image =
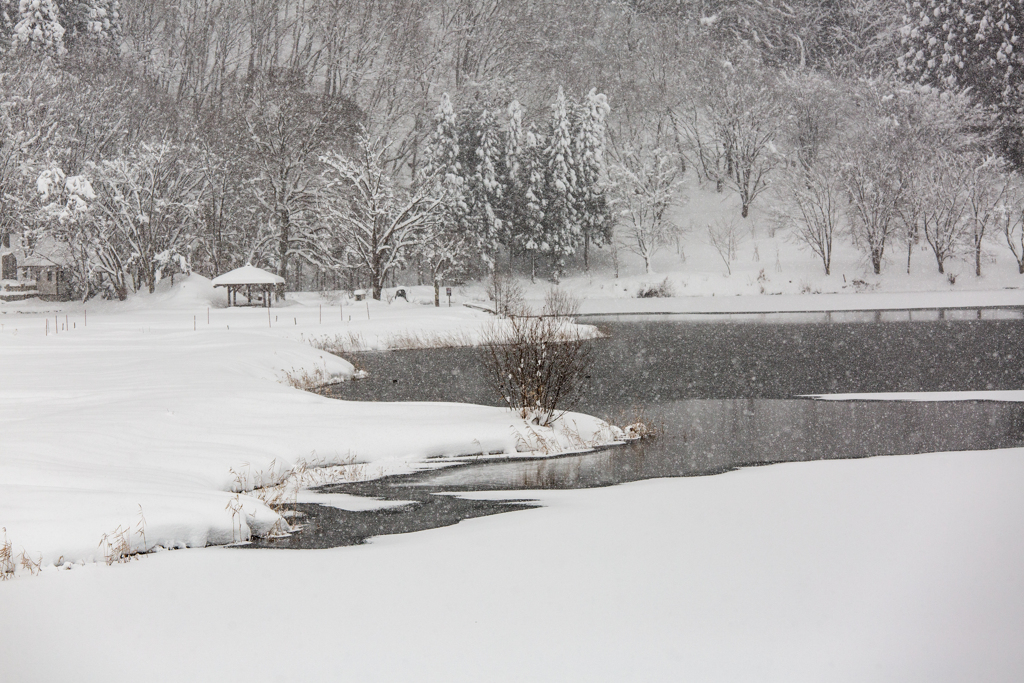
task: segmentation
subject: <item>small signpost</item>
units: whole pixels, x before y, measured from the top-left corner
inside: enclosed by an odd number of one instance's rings
[[[452,288],[450,287],[446,287],[446,294],[448,299],[448,303],[449,307],[451,306],[451,302]]]

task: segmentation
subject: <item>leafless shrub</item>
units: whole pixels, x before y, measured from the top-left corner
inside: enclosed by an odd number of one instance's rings
[[[570,319],[578,315],[582,302],[580,298],[565,290],[553,287],[546,293],[543,315],[557,317],[565,319]]]
[[[495,304],[495,313],[504,317],[525,315],[527,312],[524,300],[524,292],[521,285],[513,276],[495,271],[488,289],[488,296]]]
[[[710,245],[715,249],[727,267],[727,271],[731,276],[731,262],[735,260],[737,256],[738,245],[742,238],[742,234],[737,223],[733,220],[719,220],[707,225],[707,231]]]
[[[485,332],[481,357],[492,385],[508,406],[526,420],[542,426],[551,425],[560,406],[571,405],[579,396],[592,363],[592,341],[566,316],[580,304],[570,296],[553,289],[546,299],[542,317],[514,315]]]
[[[667,277],[662,281],[655,285],[642,285],[636,294],[637,298],[666,298],[675,296],[675,291],[672,283]]]

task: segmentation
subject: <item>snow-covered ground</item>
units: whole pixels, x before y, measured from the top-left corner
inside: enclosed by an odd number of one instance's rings
[[[540,500],[543,508],[462,522],[454,527],[377,539],[363,546],[316,551],[235,550],[222,548],[160,553],[126,565],[83,567],[0,584],[0,667],[4,680],[74,681],[551,681],[906,682],[1015,681],[1024,679],[1024,455],[1019,450],[921,455],[772,465],[708,477],[654,480],[595,490],[507,492],[500,495]]]
[[[923,402],[980,401],[1024,402],[1024,390],[990,390],[986,391],[915,392],[889,392],[809,395],[808,397],[823,400],[838,401],[851,400],[874,401],[912,401]]]
[[[345,380],[354,376],[352,364],[300,340],[364,334],[377,347],[391,339],[445,332],[473,341],[493,318],[464,307],[438,309],[414,304],[373,302],[352,306],[351,322],[333,302],[323,314],[319,303],[293,301],[287,308],[227,310],[206,279],[193,276],[154,295],[137,297],[128,303],[30,304],[5,309],[0,341],[0,524],[21,571],[21,558],[41,564],[101,560],[123,548],[201,546],[247,539],[250,533],[284,529],[282,519],[249,490],[278,482],[292,470],[321,469],[287,478],[287,485],[368,477],[409,470],[432,458],[538,449],[550,454],[613,441],[613,432],[599,419],[568,413],[553,429],[532,427],[507,410],[462,404],[388,404],[335,401],[292,387],[288,379]],[[272,498],[295,493],[277,489],[256,494]]]
[[[248,489],[296,471],[288,485],[371,476],[429,466],[431,457],[516,451],[542,438],[567,450],[613,437],[594,419],[572,414],[570,429],[539,436],[504,410],[459,404],[365,404],[331,400],[291,387],[287,377],[350,379],[353,366],[316,348],[383,348],[478,341],[491,318],[460,303],[487,305],[484,285],[456,286],[451,307],[433,308],[430,287],[407,287],[412,302],[356,302],[334,295],[300,292],[275,309],[225,309],[222,292],[195,276],[123,302],[0,304],[0,520],[19,570],[0,588],[0,680],[411,680],[1004,681],[1024,679],[1024,573],[1024,449],[775,465],[702,478],[647,481],[600,490],[511,492],[494,495],[538,499],[544,507],[328,551],[260,551],[213,548],[151,554],[126,565],[102,563],[123,539],[133,548],[225,543],[282,526],[276,513]],[[730,273],[694,227],[682,250],[659,253],[651,275],[624,253],[618,278],[612,276],[606,250],[596,254],[593,272],[563,279],[562,286],[583,296],[585,313],[890,311],[880,319],[899,319],[905,309],[1024,307],[1024,281],[994,241],[987,249],[984,277],[976,279],[967,261],[951,263],[956,283],[936,274],[927,254],[916,250],[910,276],[894,253],[881,278],[870,275],[853,247],[839,244],[831,276],[783,235],[770,237],[761,221],[741,243]],[[821,396],[828,400],[1021,400],[1021,391]],[[288,490],[283,494],[355,510],[380,506],[364,498]],[[637,290],[666,281],[675,298],[636,299]],[[541,301],[549,283],[524,284],[529,299]]]
[[[894,239],[887,246],[881,275],[875,275],[861,250],[855,248],[845,230],[835,236],[830,276],[825,274],[821,260],[794,239],[788,230],[774,229],[769,200],[753,205],[748,219],[740,218],[737,196],[690,187],[688,203],[677,210],[673,221],[685,230],[680,240],[657,252],[652,261],[653,273],[646,273],[641,259],[621,246],[618,251],[618,277],[609,248],[592,249],[592,269],[588,272],[574,273],[563,279],[560,286],[584,298],[583,313],[661,312],[751,312],[852,310],[995,306],[1024,306],[1024,281],[1001,233],[993,233],[983,246],[982,275],[976,277],[973,255],[965,250],[945,263],[945,273],[939,274],[934,257],[924,239],[911,250],[911,272],[907,272],[907,246]],[[734,257],[727,263],[709,241],[707,225],[735,224],[737,240]],[[538,302],[551,284],[541,280],[526,286],[528,297]],[[639,291],[664,286],[671,297],[636,300]]]

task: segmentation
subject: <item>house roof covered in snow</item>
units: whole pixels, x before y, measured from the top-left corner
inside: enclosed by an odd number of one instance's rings
[[[246,265],[217,276],[213,280],[213,287],[223,287],[241,285],[285,285],[285,280],[281,275],[277,275],[252,265]]]
[[[44,236],[37,241],[31,249],[21,247],[12,251],[18,258],[18,266],[44,267],[69,265],[72,261],[71,255],[67,244],[56,240],[48,236]]]
[[[284,278],[259,268],[250,265],[246,265],[219,276],[212,280],[213,287],[245,285],[253,285],[282,284],[285,282]]]

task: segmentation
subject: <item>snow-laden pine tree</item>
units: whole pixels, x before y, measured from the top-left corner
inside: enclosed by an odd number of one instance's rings
[[[109,40],[120,35],[120,3],[116,0],[0,0],[0,33],[6,39],[0,49],[28,47],[63,55],[71,45],[83,39],[98,41]]]
[[[1008,96],[1021,83],[1024,58],[1024,3],[1017,0],[915,0],[907,4],[907,12],[900,34],[904,52],[899,59],[899,66],[906,73],[917,77],[921,83],[955,89],[968,87]]]
[[[425,226],[422,243],[418,249],[419,257],[429,272],[435,295],[435,306],[439,306],[441,283],[451,275],[465,269],[469,248],[468,232],[464,228],[470,210],[466,200],[467,183],[460,160],[461,149],[456,115],[449,96],[445,93],[441,98],[434,120],[435,126],[426,143],[426,161],[415,183],[417,187],[428,188],[432,195],[443,198],[435,218]]]
[[[543,222],[545,239],[549,246],[553,262],[553,276],[556,282],[563,275],[567,257],[573,255],[581,236],[581,229],[576,211],[577,180],[573,155],[573,137],[567,102],[563,91],[560,87],[552,107],[552,115],[545,156],[544,218]]]
[[[507,131],[504,137],[504,146],[498,167],[500,180],[504,192],[501,203],[502,228],[500,234],[500,240],[505,246],[508,253],[509,269],[511,269],[525,224],[528,180],[524,164],[524,154],[525,134],[523,126],[523,108],[517,100],[512,100],[507,109]]]
[[[551,248],[545,233],[545,193],[546,183],[544,143],[532,125],[525,134],[522,154],[523,176],[525,180],[524,191],[523,214],[519,237],[522,249],[529,255],[531,263],[531,281],[535,281],[537,257],[551,252]]]
[[[65,52],[64,41],[65,27],[60,23],[59,9],[56,0],[20,0],[16,3],[12,0],[7,0],[4,4],[4,22],[10,31],[12,48],[25,46],[61,54]]]
[[[591,242],[599,247],[610,241],[613,222],[605,187],[606,170],[605,165],[606,119],[610,109],[606,96],[592,88],[582,103],[576,107],[575,126],[573,144],[573,159],[577,181],[574,210],[578,219],[583,238],[584,267],[589,269],[589,250]]]
[[[504,190],[498,171],[502,149],[496,120],[492,112],[485,107],[474,116],[467,116],[464,137],[468,139],[467,146],[473,155],[466,161],[473,164],[467,186],[467,201],[470,211],[465,220],[465,226],[476,249],[489,270],[493,270],[496,247],[500,239],[503,223],[499,216]]]
[[[1024,0],[915,0],[907,3],[907,11],[900,33],[903,53],[898,59],[900,71],[922,84],[952,91],[971,89],[984,104],[996,106],[1000,114],[1005,151],[1014,156],[1017,163],[1021,163],[1024,146],[1020,138],[1024,120]]]

